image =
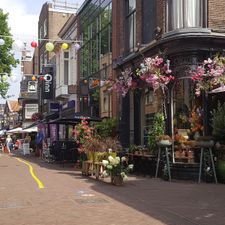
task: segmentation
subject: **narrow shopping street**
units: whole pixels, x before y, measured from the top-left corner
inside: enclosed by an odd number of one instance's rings
[[[225,221],[224,208],[225,206],[224,185],[220,184],[208,184],[204,183],[200,184],[177,181],[167,182],[160,179],[152,179],[148,177],[141,177],[129,176],[129,180],[122,187],[114,186],[109,183],[95,180],[88,177],[81,176],[81,172],[71,165],[51,164],[44,162],[32,156],[23,157],[5,154],[0,154],[0,175],[1,179],[0,188],[0,224],[9,225],[17,224],[20,225],[36,225],[43,224],[47,225],[98,224],[104,224],[113,225],[117,224],[130,225],[159,225],[163,224],[180,225],[189,225],[193,224],[198,225],[223,225]],[[28,165],[22,163],[27,162],[32,166],[34,174],[39,180],[43,184],[44,188],[39,188],[38,184],[30,174]],[[17,157],[22,159],[23,162],[17,160]]]

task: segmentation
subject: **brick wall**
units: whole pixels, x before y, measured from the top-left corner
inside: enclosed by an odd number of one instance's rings
[[[225,11],[224,13],[225,5],[225,0],[208,0],[208,26],[209,28],[220,29],[225,29]]]

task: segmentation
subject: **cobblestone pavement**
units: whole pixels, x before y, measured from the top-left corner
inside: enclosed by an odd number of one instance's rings
[[[179,181],[168,182],[157,179],[131,176],[124,186],[120,187],[114,186],[108,183],[81,176],[80,172],[70,165],[49,164],[31,156],[22,157],[33,166],[34,173],[44,185],[45,189],[39,189],[37,184],[31,176],[29,172],[29,167],[15,159],[14,155],[0,154],[0,225],[77,225],[101,225],[105,224],[110,225],[160,225],[164,224],[177,225],[225,225],[225,185],[219,184],[201,184]]]

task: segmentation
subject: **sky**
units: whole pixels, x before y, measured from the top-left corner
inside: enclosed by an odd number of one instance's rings
[[[38,26],[38,22],[39,14],[41,10],[42,6],[47,0],[0,0],[0,7],[4,13],[9,13],[8,18],[8,24],[11,29],[11,33],[16,41],[16,39],[26,42],[29,47],[32,40],[37,40]],[[20,71],[21,71],[20,65],[18,65],[17,68],[13,69],[12,74],[18,78],[16,82],[7,81],[10,83],[10,88],[7,95],[12,95],[11,99],[16,99],[19,97],[19,93],[21,77]],[[84,0],[67,0],[68,3],[78,3],[80,7],[84,1]],[[15,57],[20,59],[21,53],[15,51]],[[5,103],[5,100],[0,98],[0,104]],[[60,0],[61,2],[66,0]]]

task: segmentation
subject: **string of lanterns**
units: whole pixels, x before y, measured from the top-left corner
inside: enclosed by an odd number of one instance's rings
[[[61,43],[61,49],[64,50],[65,50],[69,49],[70,45],[69,44],[73,45],[75,50],[78,51],[80,48],[81,47],[79,43],[83,42],[79,40],[58,40],[42,39],[38,39],[41,41],[48,41],[45,45],[45,47],[46,51],[51,52],[54,50],[55,46],[54,46],[53,42],[60,43]],[[15,40],[14,42],[13,40],[12,49],[15,51],[22,51],[25,47],[25,43],[20,40]],[[4,41],[3,37],[8,37],[12,38],[13,37],[9,36],[0,35],[0,46],[4,45],[5,43],[5,39]],[[36,41],[32,41],[30,44],[30,45],[32,48],[36,48],[38,45]]]
[[[17,77],[14,75],[7,76],[9,75],[6,73],[0,73],[1,79],[2,82],[6,82],[8,79],[8,77],[10,77],[11,81],[13,82],[17,82]]]

